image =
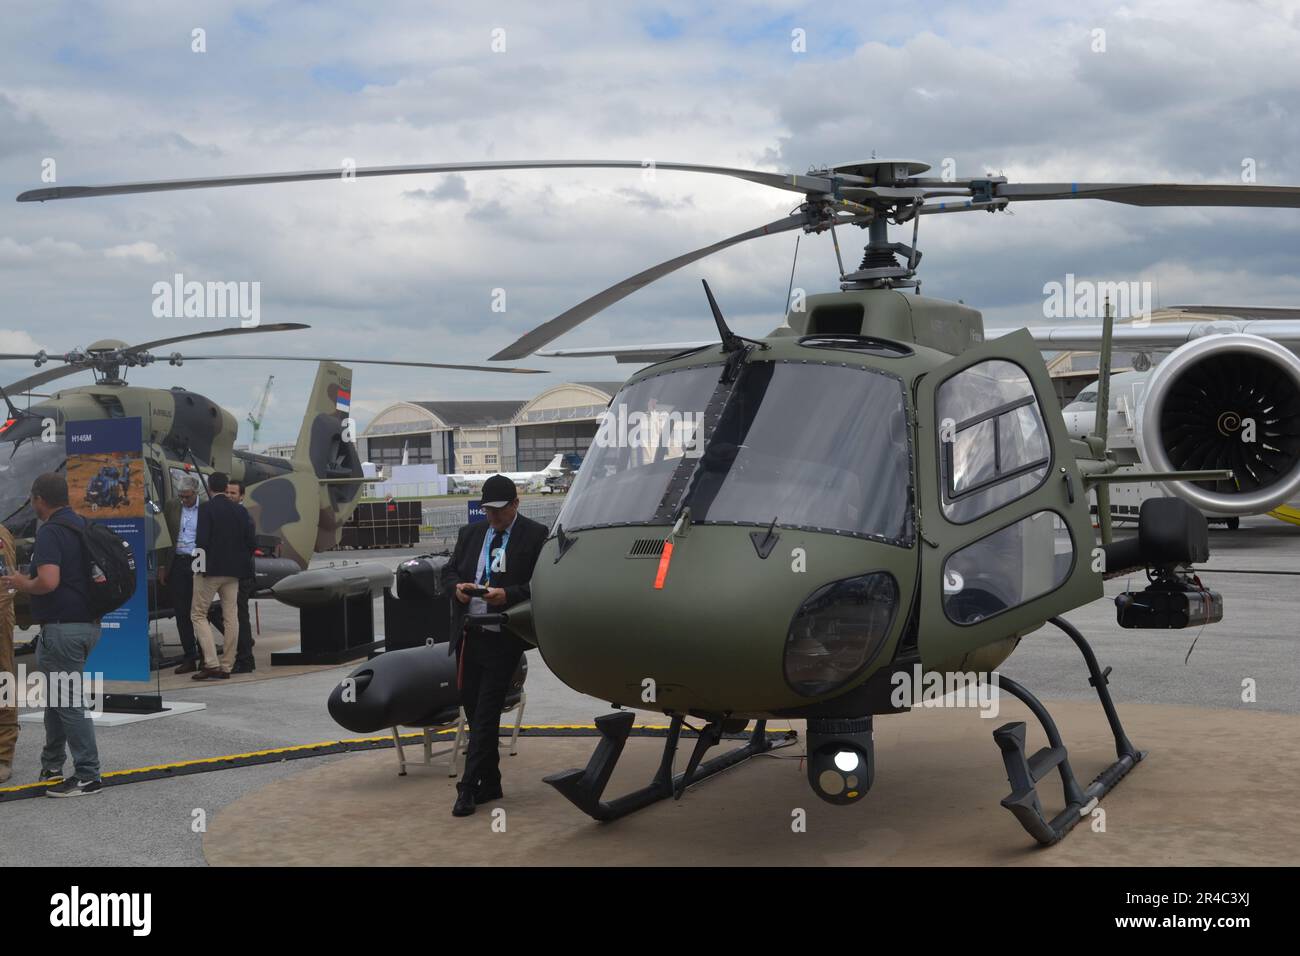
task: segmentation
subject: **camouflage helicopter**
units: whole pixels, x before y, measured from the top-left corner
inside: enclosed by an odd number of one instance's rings
[[[807,720],[808,784],[830,804],[855,804],[867,794],[874,778],[873,719],[908,710],[920,697],[895,693],[913,673],[988,675],[1028,635],[1050,622],[1077,644],[1114,735],[1117,759],[1086,787],[1078,782],[1050,712],[1027,688],[1004,676],[998,687],[1028,705],[1049,745],[1029,755],[1024,721],[1009,722],[994,732],[1013,792],[1001,803],[1043,845],[1060,840],[1144,755],[1127,738],[1110,697],[1107,678],[1084,636],[1060,615],[1103,596],[1103,577],[1145,568],[1151,585],[1116,601],[1120,627],[1184,627],[1222,619],[1222,598],[1201,585],[1191,566],[1209,556],[1206,518],[1178,497],[1146,501],[1135,538],[1096,541],[1088,504],[1116,481],[1221,482],[1233,478],[1226,469],[1117,473],[1102,434],[1076,440],[1067,433],[1038,344],[1027,329],[987,334],[977,309],[919,295],[917,225],[926,215],[1004,210],[1012,203],[1086,198],[1142,206],[1300,206],[1300,188],[1257,185],[1010,183],[1001,175],[952,180],[925,177],[927,163],[876,159],[798,174],[660,162],[656,169],[728,176],[802,195],[794,213],[641,271],[532,330],[492,359],[524,357],[648,283],[721,249],[782,232],[831,233],[840,267],[840,291],[811,296],[766,337],[736,336],[705,286],[719,338],[711,342],[542,352],[551,355],[596,354],[653,364],[635,373],[615,398],[573,484],[534,573],[531,602],[488,616],[537,646],[549,668],[571,687],[621,708],[596,720],[602,737],[587,767],[550,775],[546,781],[596,820],[611,820],[671,796],[778,743],[765,731],[769,718]],[[648,786],[608,801],[602,795],[634,723],[628,705],[671,716],[660,768]],[[17,197],[26,201],[342,178],[336,169],[217,178],[37,189]],[[356,168],[354,177],[513,169],[642,168],[640,161],[589,160],[492,162]],[[859,268],[845,270],[836,229],[866,228],[868,239]],[[1045,813],[1037,783],[1054,770],[1060,774],[1065,806],[1053,816]],[[614,416],[657,423],[634,439],[598,440]],[[682,728],[692,716],[704,723],[683,772],[673,773]],[[746,744],[706,762],[705,752],[756,722]],[[911,222],[912,243],[890,241],[887,227]],[[1159,424],[1166,396],[1153,395],[1145,413]],[[1218,344],[1232,350],[1251,336],[1223,335]],[[1103,370],[1108,367],[1109,333],[1102,327]]]
[[[130,346],[119,340],[99,340],[85,349],[61,354],[0,353],[0,359],[59,363],[8,385],[3,393],[8,418],[0,428],[0,519],[14,535],[20,562],[28,559],[37,521],[28,495],[37,474],[65,469],[64,423],[91,419],[139,417],[142,425],[146,538],[151,541],[150,568],[156,567],[156,553],[173,545],[161,508],[186,476],[222,471],[246,484],[248,505],[262,545],[255,560],[259,588],[306,567],[313,554],[333,547],[358,500],[363,480],[361,462],[348,425],[353,372],[335,359],[261,355],[156,355],[150,350],[188,340],[307,329],[302,323],[282,323],[190,333]],[[162,359],[175,368],[187,361],[310,361],[319,363],[291,461],[234,448],[238,419],[210,399],[181,387],[162,389],[127,385],[126,369],[149,366]],[[96,384],[59,390],[47,399],[20,410],[9,397],[84,370],[95,374]],[[401,361],[347,359],[352,363],[501,372],[534,372],[538,370]],[[169,602],[156,600],[156,574],[149,573],[151,616],[171,616]],[[31,624],[26,600],[16,604],[17,622],[24,628]],[[201,480],[200,499],[206,498],[206,482]]]

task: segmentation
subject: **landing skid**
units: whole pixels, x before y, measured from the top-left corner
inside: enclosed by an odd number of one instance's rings
[[[685,771],[673,775],[673,764],[683,723],[681,716],[672,716],[659,767],[652,782],[647,786],[609,801],[600,799],[620,757],[634,722],[634,713],[624,711],[597,717],[595,723],[601,738],[585,769],[572,769],[549,775],[543,779],[585,813],[599,821],[615,820],[669,797],[680,799],[686,788],[740,763],[755,755],[792,743],[797,739],[793,730],[782,740],[774,742],[768,738],[764,721],[758,721],[747,744],[703,762],[703,754],[722,740],[722,726],[717,721],[709,724],[700,732]]]
[[[1089,683],[1095,688],[1108,720],[1115,742],[1118,759],[1101,772],[1086,789],[1079,785],[1070,766],[1067,752],[1055,723],[1042,703],[1024,687],[1007,677],[999,675],[999,685],[1024,702],[1043,726],[1050,745],[1027,757],[1025,752],[1026,726],[1023,721],[1008,723],[994,731],[993,736],[1002,753],[1012,793],[1001,801],[1001,805],[1011,811],[1027,832],[1042,845],[1051,845],[1062,839],[1147,754],[1134,748],[1123,730],[1108,689],[1109,668],[1101,669],[1091,648],[1078,630],[1060,617],[1049,621],[1069,636],[1081,650],[1090,673]],[[1045,817],[1035,785],[1053,769],[1059,771],[1067,807],[1050,820]]]

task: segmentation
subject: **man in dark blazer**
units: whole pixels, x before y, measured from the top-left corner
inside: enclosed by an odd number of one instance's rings
[[[238,596],[240,580],[253,576],[253,553],[256,541],[254,523],[248,511],[226,497],[228,477],[224,472],[213,472],[207,480],[211,498],[199,506],[196,540],[197,553],[194,586],[191,619],[203,657],[202,668],[193,676],[195,680],[227,679],[233,669],[238,647]],[[218,660],[211,627],[207,619],[210,604],[218,593],[221,598],[225,643],[222,656]]]
[[[470,726],[469,747],[453,815],[469,816],[477,805],[502,798],[498,732],[508,687],[528,643],[496,626],[461,626],[467,615],[501,612],[530,598],[529,582],[548,533],[547,527],[518,513],[519,501],[515,484],[504,475],[494,475],[482,485],[482,507],[488,519],[461,527],[452,558],[441,572],[445,587],[454,591],[452,636],[457,645],[460,698]]]

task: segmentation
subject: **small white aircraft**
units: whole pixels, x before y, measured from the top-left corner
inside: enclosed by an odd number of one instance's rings
[[[513,481],[521,492],[538,492],[547,493],[554,490],[548,480],[560,477],[564,472],[562,454],[557,454],[546,467],[538,471],[518,472],[496,472],[469,474],[448,474],[449,493],[457,494],[470,493],[479,489],[487,479],[496,474],[502,474]]]

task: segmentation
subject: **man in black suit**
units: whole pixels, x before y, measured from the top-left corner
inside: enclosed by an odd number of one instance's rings
[[[214,471],[207,480],[211,498],[199,506],[196,543],[202,558],[201,571],[196,569],[191,619],[203,657],[202,668],[194,675],[193,680],[227,679],[233,668],[238,648],[238,593],[240,580],[253,576],[252,556],[255,545],[254,523],[249,512],[226,497],[228,475]],[[210,604],[219,592],[221,600],[225,641],[222,657],[218,660],[211,627],[207,619]]]
[[[452,558],[442,571],[444,585],[455,592],[453,640],[458,640],[459,678],[462,704],[470,725],[470,741],[453,815],[469,816],[479,804],[503,798],[499,760],[499,725],[508,687],[528,643],[494,625],[457,627],[467,614],[483,614],[507,609],[530,598],[529,581],[548,534],[547,527],[518,513],[519,501],[514,483],[504,475],[494,475],[482,485],[482,507],[488,519],[461,527]]]

